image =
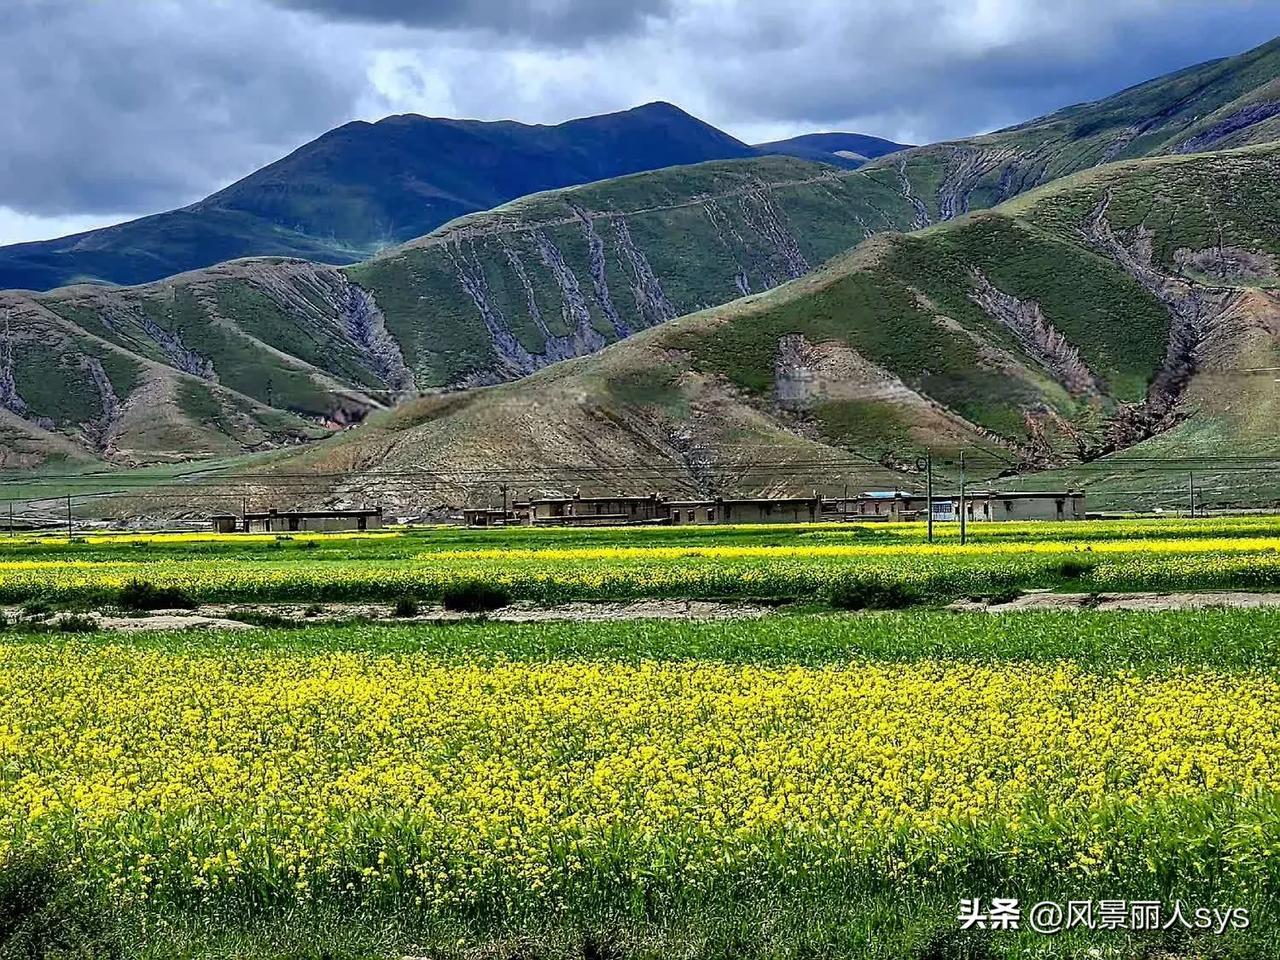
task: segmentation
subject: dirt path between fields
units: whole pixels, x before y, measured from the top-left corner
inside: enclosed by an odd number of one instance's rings
[[[1168,611],[1175,610],[1280,608],[1280,594],[1239,592],[1189,592],[1168,594],[1150,593],[1112,593],[1084,594],[1035,591],[1003,603],[964,600],[951,604],[948,609],[960,612],[984,612],[997,613],[1031,611],[1065,611],[1088,610],[1111,611]]]
[[[304,604],[248,604],[202,605],[198,612],[211,617],[250,616],[275,616],[303,622],[348,622],[354,620],[369,620],[402,623],[445,623],[484,620],[514,623],[561,621],[593,622],[647,619],[672,620],[754,619],[768,614],[773,608],[759,605],[726,603],[709,601],[652,599],[632,602],[576,602],[547,607],[515,604],[485,613],[450,611],[438,606],[424,605],[415,616],[396,616],[392,604],[381,603],[308,605]]]
[[[386,624],[432,624],[486,621],[513,623],[566,621],[581,622],[603,622],[647,619],[705,621],[709,620],[756,619],[772,612],[774,608],[758,605],[686,600],[647,600],[628,603],[608,602],[595,603],[581,602],[548,607],[513,605],[482,614],[446,610],[442,607],[424,605],[415,616],[396,616],[391,603],[285,604],[207,604],[192,610],[157,611],[139,615],[95,611],[75,614],[55,613],[28,617],[19,607],[0,608],[8,623],[29,625],[46,624],[55,629],[64,619],[91,621],[98,629],[134,632],[198,629],[203,630],[251,630],[259,627],[346,623],[364,621]]]
[[[761,618],[777,611],[778,607],[708,601],[658,599],[630,602],[579,602],[547,607],[513,605],[483,614],[449,611],[437,606],[423,606],[415,616],[396,616],[390,603],[290,604],[208,604],[193,610],[156,611],[149,614],[130,615],[118,612],[56,613],[28,616],[18,607],[0,608],[4,623],[58,629],[63,620],[90,624],[98,629],[131,633],[184,630],[243,631],[275,626],[296,626],[368,622],[382,624],[440,624],[470,622],[537,623],[542,622],[618,622],[636,620],[724,621]],[[1280,593],[1218,592],[1081,594],[1032,591],[1004,603],[964,600],[950,604],[946,610],[963,613],[1002,613],[1036,611],[1155,611],[1219,609],[1280,609]]]

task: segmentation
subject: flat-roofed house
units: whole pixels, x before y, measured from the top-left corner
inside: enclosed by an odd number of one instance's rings
[[[536,524],[540,521],[553,521],[566,516],[573,498],[543,498],[531,498],[530,500],[513,504],[515,511],[531,524]]]
[[[1034,520],[1053,521],[1086,520],[1086,498],[1083,491],[1042,491],[1008,492],[978,491],[965,496],[967,518],[976,521],[1030,521]]]
[[[965,495],[966,520],[977,522],[1021,521],[1038,520],[1053,521],[1086,519],[1085,493],[1077,491],[1054,491],[1002,492],[986,490],[973,490]],[[928,519],[928,497],[920,493],[888,492],[869,492],[845,499],[823,500],[823,517],[828,520],[863,521],[908,521]],[[936,521],[958,521],[960,517],[960,496],[956,493],[935,493],[933,500],[933,516]]]
[[[518,522],[518,516],[515,512],[498,508],[484,508],[467,508],[462,511],[465,525],[472,527],[504,526]]]
[[[853,497],[824,500],[822,504],[823,519],[857,521],[909,521],[925,517],[927,498],[924,494],[915,494],[899,491],[867,492]]]
[[[306,532],[367,530],[380,528],[382,524],[382,508],[350,510],[304,510],[282,511],[273,508],[265,512],[246,513],[243,524],[246,532]]]
[[[659,522],[665,515],[664,504],[656,494],[635,496],[611,495],[596,497],[579,497],[531,498],[527,503],[516,504],[516,509],[525,511],[531,525],[603,526]]]
[[[672,525],[703,525],[724,522],[720,519],[721,513],[718,509],[718,500],[682,500],[680,501],[667,501],[664,505],[666,509],[668,522]]]
[[[744,524],[767,523],[794,523],[817,522],[821,517],[822,506],[819,497],[806,498],[751,498],[675,501],[667,501],[665,505],[672,525],[732,523]]]
[[[215,514],[209,519],[215,533],[233,533],[238,531],[240,527],[241,521],[239,517],[233,514]]]

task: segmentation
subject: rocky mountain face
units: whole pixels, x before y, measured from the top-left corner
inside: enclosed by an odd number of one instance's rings
[[[189,207],[65,238],[0,247],[0,287],[41,290],[86,280],[135,285],[240,257],[282,255],[336,264],[355,262],[385,247],[418,237],[458,216],[487,209],[531,193],[675,165],[759,155],[752,148],[671,105],[654,102],[636,109],[548,126],[429,118],[413,115],[389,117],[376,123],[351,122],[324,135],[284,158]]]
[[[1036,187],[1083,170],[1124,159],[1215,151],[1280,140],[1280,37],[1239,56],[1205,63],[1137,86],[1100,101],[1073,106],[1043,118],[984,136],[920,147],[884,156],[876,164],[898,169],[905,189],[917,199],[917,227],[942,222],[973,210],[986,209]]]
[[[876,231],[900,229],[907,224],[906,210],[890,178],[859,176],[789,158],[775,157],[671,169],[537,196],[456,223],[379,258],[348,268],[347,276],[374,296],[423,389],[495,383],[523,376],[550,363],[586,353],[660,323],[798,278]]]
[[[1280,367],[1280,223],[1248,212],[1264,209],[1280,174],[1280,146],[1113,164],[926,233],[875,237],[814,273],[770,291],[653,327],[588,357],[553,366],[514,383],[410,402],[329,443],[302,450],[274,469],[329,474],[361,470],[360,490],[409,511],[428,511],[499,496],[493,477],[519,476],[530,492],[602,489],[698,493],[802,491],[916,480],[916,456],[926,448],[943,457],[963,449],[1010,473],[1055,468],[1151,447],[1172,456],[1205,449],[1242,450],[1273,436],[1280,398],[1267,371]],[[431,491],[410,488],[393,473],[422,470],[436,479]],[[329,494],[339,499],[355,494],[338,482]]]

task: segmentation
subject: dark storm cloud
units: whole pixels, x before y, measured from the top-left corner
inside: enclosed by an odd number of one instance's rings
[[[648,19],[668,15],[673,0],[490,0],[268,0],[278,6],[307,11],[331,18],[369,23],[384,23],[417,28],[487,32],[509,37],[522,37],[560,46],[568,46],[593,38],[623,35],[643,28]]]
[[[75,0],[6,0],[0,15],[0,85],[5,91],[5,109],[0,112],[0,206],[42,216],[164,209],[199,197],[349,118],[364,78],[334,70],[323,48],[277,28],[261,10],[246,13],[245,6],[158,0],[137,4]],[[278,22],[293,17],[272,12]]]

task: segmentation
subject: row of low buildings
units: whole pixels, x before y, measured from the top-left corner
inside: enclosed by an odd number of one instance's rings
[[[354,530],[359,531],[378,529],[382,526],[383,516],[382,507],[368,509],[290,510],[272,509],[260,512],[247,512],[242,516],[231,514],[220,514],[211,518],[214,530],[224,533],[242,532],[265,533],[314,532]]]
[[[682,525],[891,521],[922,520],[928,516],[928,498],[921,493],[893,492],[870,492],[846,498],[792,497],[669,499],[653,494],[645,496],[614,495],[533,498],[507,509],[469,508],[464,511],[465,524],[478,527],[522,524],[544,526]],[[1076,491],[1044,492],[1002,492],[978,490],[964,495],[963,510],[968,521],[985,522],[1028,520],[1060,521],[1086,519],[1084,493]],[[382,509],[278,510],[213,516],[212,525],[219,532],[281,533],[379,529],[384,521]],[[934,495],[932,509],[935,521],[958,521],[962,507],[959,495]]]
[[[464,511],[464,521],[471,526],[526,524],[536,526],[602,526],[636,524],[691,525],[743,523],[797,523],[831,521],[905,521],[927,519],[929,506],[926,495],[898,491],[866,493],[848,498],[797,497],[728,498],[672,500],[654,494],[646,496],[550,497],[517,502],[510,509],[470,508]],[[1085,519],[1085,494],[1077,491],[1041,492],[974,491],[961,498],[957,495],[933,495],[932,516],[940,522],[959,520],[962,509],[968,521],[981,522],[1028,520],[1055,521]]]

